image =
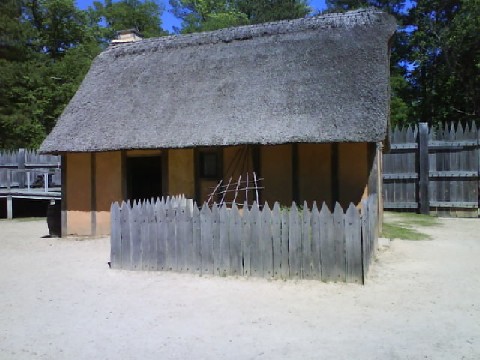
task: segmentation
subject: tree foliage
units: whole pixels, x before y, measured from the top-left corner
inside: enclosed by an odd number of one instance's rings
[[[75,6],[74,0],[12,0],[0,2],[0,148],[37,147],[52,128],[68,102],[75,93],[88,70],[94,57],[102,50],[118,30],[126,28],[138,28],[146,37],[163,35],[160,17],[162,10],[155,1],[123,0],[114,3],[110,0],[103,2],[95,2],[94,6],[84,12]]]
[[[78,10],[74,0],[9,0],[0,2],[0,148],[37,147],[52,127],[75,92],[95,57],[115,35],[116,31],[135,27],[146,37],[165,35],[160,19],[163,9],[156,0],[98,0],[87,10]],[[391,118],[394,125],[426,121],[434,124],[448,121],[463,122],[480,119],[480,0],[327,0],[328,11],[345,11],[368,6],[378,7],[396,17],[400,26],[391,47]],[[169,0],[174,13],[182,22],[179,32],[186,33],[213,30],[227,27],[308,16],[311,12],[305,0]]]
[[[327,0],[330,11],[339,10],[343,11],[368,6],[375,6],[394,15],[399,23],[399,29],[392,45],[391,70],[391,86],[392,90],[391,113],[392,123],[403,124],[425,121],[434,124],[449,122],[463,122],[480,119],[480,42],[478,36],[480,32],[480,0],[417,0],[408,3],[402,0]]]
[[[94,14],[101,17],[107,25],[105,29],[109,39],[113,38],[117,31],[128,29],[135,29],[142,33],[143,37],[155,37],[167,34],[161,27],[161,15],[164,9],[155,1],[125,0],[121,0],[113,3],[112,0],[105,0],[104,4],[98,1],[94,2]]]
[[[176,29],[183,33],[188,33],[220,29],[221,28],[286,19],[292,19],[306,16],[311,11],[304,0],[199,0],[170,0],[174,15],[182,20],[182,24],[181,29]]]
[[[415,27],[410,36],[410,46],[407,60],[413,67],[409,74],[413,95],[412,112],[415,118],[426,119],[433,123],[452,121],[466,121],[479,118],[480,114],[480,42],[478,37],[480,33],[480,0],[453,0],[445,1],[419,0],[415,7],[408,13],[408,23]]]

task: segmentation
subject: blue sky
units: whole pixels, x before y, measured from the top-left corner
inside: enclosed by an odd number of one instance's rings
[[[163,28],[171,32],[174,26],[179,27],[180,25],[180,21],[172,15],[169,11],[170,7],[167,0],[159,0],[159,2],[164,4],[166,11],[164,11],[162,18],[163,24]],[[321,10],[326,9],[325,0],[312,0],[308,3],[313,9],[317,10]],[[80,9],[86,9],[91,6],[94,0],[76,0],[77,4]]]

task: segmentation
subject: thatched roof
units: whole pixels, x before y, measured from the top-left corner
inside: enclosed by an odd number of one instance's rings
[[[147,39],[134,43],[111,46],[97,57],[78,91],[66,108],[54,129],[41,146],[41,152],[79,152],[127,149],[172,148],[242,144],[273,144],[297,142],[374,142],[383,140],[386,135],[389,110],[389,57],[388,42],[397,27],[392,17],[376,10],[369,9],[337,14],[227,29],[196,34]]]

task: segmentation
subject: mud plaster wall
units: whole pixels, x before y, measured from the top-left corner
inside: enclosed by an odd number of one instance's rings
[[[110,233],[110,207],[112,202],[123,200],[122,183],[122,155],[120,151],[110,152],[96,153],[95,156],[95,191],[96,212],[95,216],[96,224],[96,235],[105,235]]]
[[[331,162],[332,150],[331,144],[298,144],[298,175],[299,201],[302,205],[305,200],[310,208],[314,199],[320,207],[324,201],[329,206],[332,200],[332,166]]]
[[[282,145],[262,146],[260,149],[260,159],[261,169],[260,174],[263,179],[263,185],[266,189],[262,191],[264,201],[268,201],[271,206],[276,201],[280,202],[283,205],[291,205],[292,199],[292,145],[289,144]]]
[[[171,195],[184,194],[188,198],[193,198],[195,194],[195,180],[194,149],[170,149],[168,152],[168,194]]]
[[[65,234],[69,235],[92,235],[91,216],[91,176],[92,172],[91,165],[91,153],[71,153],[66,155],[67,167],[66,181],[67,181],[66,191],[67,213],[66,223],[67,227]]]
[[[340,143],[338,147],[338,180],[339,202],[344,208],[348,207],[350,202],[357,204],[361,202],[361,200],[367,196],[367,187],[369,175],[368,143]]]

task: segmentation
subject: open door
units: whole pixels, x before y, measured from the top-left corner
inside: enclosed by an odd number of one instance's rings
[[[162,196],[162,161],[161,156],[148,156],[144,157],[127,157],[127,198],[131,200],[143,200]]]

